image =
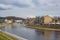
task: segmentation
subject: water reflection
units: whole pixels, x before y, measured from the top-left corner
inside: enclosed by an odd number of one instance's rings
[[[28,39],[28,40],[45,40],[46,39],[46,40],[60,40],[60,32],[51,31],[50,33],[48,33],[49,31],[44,31],[44,30],[36,30],[36,29],[30,29],[30,28],[26,28],[26,27],[24,27],[24,24],[20,24],[20,23],[15,23],[4,28],[4,27],[1,28],[3,31],[6,31],[16,35],[15,34],[22,37]],[[48,34],[49,34],[49,35]],[[47,35],[48,35],[48,36]],[[47,38],[47,39],[46,38]]]

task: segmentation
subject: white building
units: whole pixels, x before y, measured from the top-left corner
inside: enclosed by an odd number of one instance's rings
[[[6,19],[5,18],[5,22],[8,23],[12,23],[14,21]]]
[[[20,22],[24,22],[21,20],[15,20],[15,22],[19,23]]]

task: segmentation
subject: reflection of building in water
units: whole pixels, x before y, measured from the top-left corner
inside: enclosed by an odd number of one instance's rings
[[[40,30],[36,29],[35,31],[38,35],[43,34],[44,34],[44,30]]]
[[[12,25],[11,23],[12,28],[16,28],[18,26],[16,24],[18,23],[13,23]]]
[[[45,40],[55,40],[55,32],[51,31],[44,31],[44,34]]]

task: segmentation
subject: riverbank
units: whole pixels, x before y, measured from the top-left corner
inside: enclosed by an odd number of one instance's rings
[[[3,36],[1,36],[2,38],[1,39],[6,39],[6,40],[15,40],[16,39],[16,40],[28,40],[22,37],[18,36],[14,34],[12,34],[6,31],[2,31],[2,30],[0,30],[0,33],[3,33],[5,34],[8,35],[8,36],[6,36],[6,37],[4,35]],[[13,23],[2,23],[2,24],[0,24],[0,27],[9,27],[9,25],[12,25]],[[8,36],[11,36],[12,38],[15,38],[15,39],[8,39]],[[1,35],[2,35],[2,34]],[[4,37],[5,37],[5,38]],[[7,38],[6,37],[7,37]]]
[[[0,27],[4,27],[12,24],[11,22],[11,24],[7,23],[0,23]]]
[[[18,39],[9,35],[4,33],[1,31],[0,32],[0,40],[18,40]]]
[[[26,39],[21,37],[10,33],[5,31],[0,30],[0,38],[4,40],[28,40]]]
[[[42,30],[47,30],[56,31],[60,31],[60,28],[54,27],[50,27],[39,25],[26,25],[27,28],[37,29]]]

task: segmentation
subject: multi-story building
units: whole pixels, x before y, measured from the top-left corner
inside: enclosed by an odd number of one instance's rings
[[[52,22],[53,18],[47,15],[48,16],[44,16],[44,24],[48,24]]]

